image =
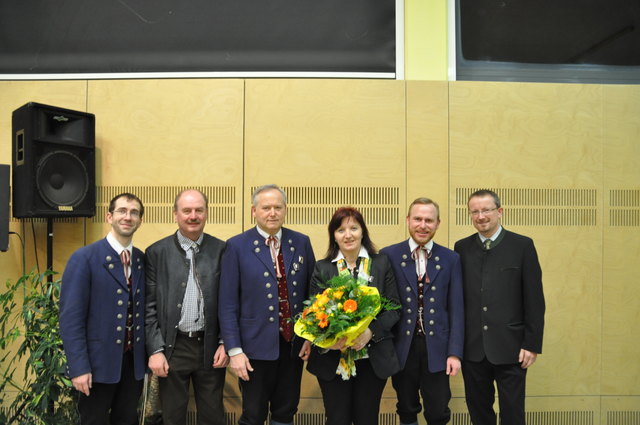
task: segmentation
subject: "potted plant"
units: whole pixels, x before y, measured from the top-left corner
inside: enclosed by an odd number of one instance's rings
[[[0,358],[0,407],[0,423],[10,425],[65,425],[77,423],[77,415],[72,395],[73,388],[71,382],[65,375],[65,357],[59,332],[59,311],[60,279],[52,280],[55,273],[49,271],[41,274],[34,272],[23,276],[15,282],[7,281],[6,291],[0,295],[0,349],[3,353]],[[19,362],[25,358],[24,375],[16,374]],[[8,390],[15,391],[15,398],[9,402]]]

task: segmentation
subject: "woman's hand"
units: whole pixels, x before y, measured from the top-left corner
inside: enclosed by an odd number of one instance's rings
[[[371,330],[368,328],[363,332],[352,342],[351,347],[353,349],[357,351],[362,349],[363,348],[368,344],[371,339],[373,335]]]
[[[335,344],[329,347],[328,348],[328,349],[335,350],[342,350],[345,348],[345,344],[347,339],[348,338],[344,337],[340,339],[335,343]]]

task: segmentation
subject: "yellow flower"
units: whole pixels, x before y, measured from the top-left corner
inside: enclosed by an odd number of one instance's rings
[[[323,294],[316,295],[317,301],[315,302],[319,305],[317,306],[322,306],[328,303],[329,301],[329,297],[323,293]]]
[[[335,299],[339,299],[343,296],[344,292],[343,290],[337,290],[333,292],[333,298]]]

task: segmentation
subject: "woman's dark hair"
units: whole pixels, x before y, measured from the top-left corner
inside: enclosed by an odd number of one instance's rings
[[[362,215],[356,208],[350,207],[339,207],[334,213],[330,221],[328,226],[329,242],[329,246],[326,254],[325,259],[330,260],[334,259],[338,255],[339,247],[334,237],[335,232],[341,225],[344,218],[351,218],[358,222],[362,229],[362,240],[361,244],[365,247],[369,254],[377,254],[377,249],[371,240],[369,234],[366,224]]]

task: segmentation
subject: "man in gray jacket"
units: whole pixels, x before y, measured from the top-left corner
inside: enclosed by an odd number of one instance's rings
[[[204,194],[196,190],[185,190],[177,195],[174,205],[174,214],[178,227],[177,232],[151,245],[146,252],[147,257],[146,270],[146,344],[149,357],[148,366],[159,379],[164,425],[180,425],[185,423],[189,396],[189,382],[193,384],[196,403],[198,425],[224,425],[223,395],[225,368],[229,361],[219,335],[217,307],[220,270],[220,260],[226,243],[204,232],[208,208],[208,200]]]

